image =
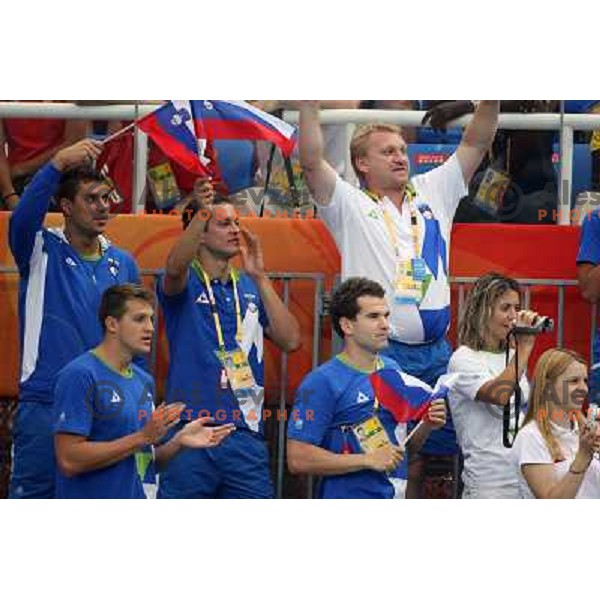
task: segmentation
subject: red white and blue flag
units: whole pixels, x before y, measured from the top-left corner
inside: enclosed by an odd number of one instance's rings
[[[243,101],[221,100],[193,100],[189,101],[171,101],[138,121],[139,127],[157,144],[167,157],[180,165],[187,171],[201,177],[220,175],[212,142],[216,140],[259,140],[268,141],[278,146],[286,157],[293,151],[296,141],[296,129],[283,121]]]
[[[398,423],[406,423],[410,421],[420,421],[426,416],[429,408],[434,400],[446,397],[451,386],[443,384],[436,386],[435,390],[417,378],[398,370],[390,368],[385,368],[371,374],[370,379],[376,398],[381,405],[390,412]]]

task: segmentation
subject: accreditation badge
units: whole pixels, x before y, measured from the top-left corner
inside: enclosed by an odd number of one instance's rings
[[[351,427],[364,453],[369,453],[383,447],[392,445],[389,438],[381,422],[377,416],[373,416],[357,425]]]
[[[404,305],[408,304],[419,305],[423,298],[423,285],[426,274],[426,267],[423,259],[412,259],[408,260],[399,260],[397,268],[397,276],[394,288],[394,303]]]
[[[246,355],[240,348],[230,351],[217,350],[216,354],[226,374],[233,393],[237,396],[239,392],[255,389],[257,385]]]
[[[496,215],[502,205],[505,194],[511,182],[510,176],[505,172],[488,167],[485,172],[474,199],[474,202],[481,208],[490,214]]]

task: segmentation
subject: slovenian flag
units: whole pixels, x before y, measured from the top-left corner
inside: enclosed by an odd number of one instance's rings
[[[390,412],[398,423],[405,423],[409,421],[420,421],[425,417],[432,402],[440,398],[446,398],[449,390],[453,386],[449,380],[440,380],[434,389],[417,378],[398,370],[391,368],[385,368],[371,374],[370,379],[375,395],[380,404]]]
[[[137,124],[156,144],[166,156],[183,167],[187,171],[202,178],[214,175],[214,161],[211,150],[206,139],[201,139],[197,136],[193,108],[193,101],[170,101],[152,113],[138,120]]]
[[[283,121],[242,101],[222,100],[192,100],[190,101],[170,101],[149,115],[139,120],[138,125],[160,148],[166,156],[183,167],[188,172],[201,177],[219,177],[219,171],[213,146],[214,140],[261,140],[270,142],[278,146],[286,157],[293,151],[296,141],[296,129]]]
[[[211,140],[240,139],[271,142],[281,149],[284,156],[289,156],[294,149],[296,142],[296,128],[278,118],[263,111],[244,101],[230,100],[196,100],[191,102],[198,137]]]

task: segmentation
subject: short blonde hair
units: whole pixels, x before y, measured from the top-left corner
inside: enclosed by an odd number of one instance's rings
[[[363,176],[357,167],[357,160],[366,154],[369,138],[371,134],[380,132],[397,134],[402,138],[402,130],[399,126],[385,123],[371,123],[357,126],[353,134],[350,144],[350,153],[352,166],[359,179]]]

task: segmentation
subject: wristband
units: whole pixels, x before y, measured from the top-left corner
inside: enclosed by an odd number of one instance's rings
[[[19,196],[19,194],[13,191],[13,192],[10,193],[6,195],[2,198],[4,200],[2,201],[6,201],[9,198],[13,196]]]

